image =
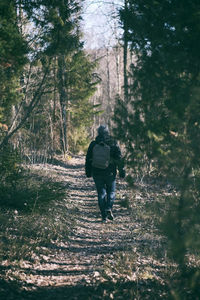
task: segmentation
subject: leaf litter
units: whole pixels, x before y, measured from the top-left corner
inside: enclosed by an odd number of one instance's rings
[[[18,282],[18,291],[13,298],[13,293],[7,293],[5,299],[37,299],[41,294],[45,299],[125,299],[124,297],[131,299],[139,299],[143,294],[143,299],[150,299],[156,295],[157,299],[167,299],[167,289],[164,282],[164,274],[170,267],[167,261],[163,237],[159,235],[154,226],[151,217],[145,214],[144,209],[146,202],[151,201],[153,196],[151,190],[147,193],[140,187],[134,191],[130,191],[124,181],[117,179],[117,198],[113,210],[115,220],[102,225],[98,207],[95,187],[92,179],[84,176],[84,156],[77,156],[59,165],[48,164],[32,166],[37,170],[41,170],[48,176],[52,176],[57,180],[64,183],[68,189],[66,200],[61,209],[71,211],[72,227],[67,235],[60,240],[52,240],[50,244],[38,246],[38,254],[33,253],[32,261],[21,258],[20,262],[12,262],[6,259],[1,263],[5,271],[3,276],[1,276],[2,284],[0,295],[4,293],[14,282]],[[42,248],[47,249],[47,253],[41,252]],[[66,232],[67,230],[68,219],[66,220]]]

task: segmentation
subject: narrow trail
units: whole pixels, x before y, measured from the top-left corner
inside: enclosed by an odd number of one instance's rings
[[[23,288],[17,290],[15,283],[11,287],[8,283],[9,293],[3,300],[34,300],[38,299],[51,300],[89,300],[112,299],[168,299],[169,292],[168,287],[164,282],[167,268],[165,242],[155,229],[152,215],[145,214],[145,205],[152,202],[160,195],[149,185],[138,185],[135,191],[134,199],[130,198],[128,202],[130,204],[129,208],[125,207],[127,197],[131,196],[128,191],[125,181],[117,179],[117,195],[113,210],[115,220],[102,225],[98,206],[96,189],[92,178],[86,178],[84,171],[84,157],[75,157],[66,162],[57,161],[57,164],[34,165],[33,168],[66,185],[67,194],[61,205],[65,216],[69,216],[66,220],[66,237],[64,229],[61,241],[55,240],[39,248],[40,254],[33,262],[21,260],[18,266],[14,266]],[[43,247],[46,252],[41,252]]]
[[[36,286],[42,287],[47,286],[55,287],[62,286],[77,286],[94,283],[98,278],[106,263],[113,260],[113,255],[119,252],[127,250],[132,247],[132,239],[130,234],[131,230],[131,225],[129,213],[127,209],[120,206],[117,199],[114,205],[113,212],[116,219],[105,224],[101,223],[100,213],[97,203],[97,196],[94,184],[92,178],[86,178],[84,171],[84,157],[72,158],[67,166],[59,166],[45,165],[46,172],[52,172],[56,173],[60,180],[69,184],[69,193],[66,201],[70,202],[75,212],[74,217],[76,225],[69,237],[67,241],[55,246],[56,254],[51,257],[47,256],[45,261],[38,266],[36,270],[32,273],[31,281]],[[126,187],[123,181],[118,180],[117,185],[117,194],[126,194]]]
[[[77,282],[85,282],[90,283],[102,268],[105,262],[109,261],[114,253],[125,249],[130,246],[129,241],[130,225],[128,211],[119,207],[116,200],[114,208],[114,214],[117,218],[113,221],[102,225],[99,210],[97,203],[97,197],[93,181],[92,179],[86,179],[84,175],[83,162],[82,160],[80,165],[72,170],[67,176],[71,176],[72,180],[70,183],[70,198],[75,204],[77,208],[77,226],[75,232],[70,238],[69,245],[67,248],[68,254],[66,270],[71,272],[71,276],[69,276],[70,281]]]

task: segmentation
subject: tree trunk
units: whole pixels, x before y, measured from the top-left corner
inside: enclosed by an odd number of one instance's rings
[[[106,60],[107,82],[107,103],[106,114],[107,124],[110,128],[111,122],[110,123],[111,118],[111,114],[112,110],[111,107],[111,103],[110,86],[110,68],[109,61],[110,57],[109,54],[109,50],[107,47],[106,52]]]
[[[117,92],[119,96],[121,93],[120,77],[120,49],[119,45],[116,45],[116,47],[114,47],[114,51],[116,64],[116,69],[117,85]]]
[[[124,51],[123,59],[124,71],[124,101],[127,102],[128,100],[128,84],[127,67],[127,58],[128,42],[128,34],[127,21],[125,17],[124,26],[124,43],[123,47]],[[127,4],[127,0],[124,0],[125,16],[128,9]]]
[[[67,102],[68,104],[67,97],[65,71],[65,59],[64,55],[62,55],[58,57],[58,86],[59,98],[61,113],[61,138],[62,150],[65,155],[68,150],[67,129]]]

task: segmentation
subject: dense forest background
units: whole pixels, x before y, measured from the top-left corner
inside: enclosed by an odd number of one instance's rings
[[[158,228],[168,240],[168,255],[177,265],[180,283],[188,287],[197,298],[200,275],[198,267],[200,246],[199,232],[200,228],[200,96],[200,5],[198,0],[185,1],[173,0],[124,0],[114,14],[114,42],[98,47],[93,45],[89,48],[84,46],[84,37],[81,22],[84,11],[84,1],[72,0],[40,0],[35,1],[17,0],[0,0],[0,200],[1,212],[5,209],[24,209],[32,211],[38,193],[33,186],[33,177],[26,165],[56,160],[60,155],[66,159],[75,154],[84,154],[90,140],[96,135],[96,128],[99,124],[106,123],[123,148],[127,171],[127,181],[134,196],[134,183],[138,180],[151,180],[152,183],[160,181],[170,187],[170,192],[165,198],[165,202],[149,207],[159,215]],[[48,200],[55,196],[46,184],[44,198]],[[176,300],[180,291],[175,291]]]

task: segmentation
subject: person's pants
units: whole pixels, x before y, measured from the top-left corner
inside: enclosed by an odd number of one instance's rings
[[[95,175],[93,177],[96,187],[98,195],[98,202],[102,217],[102,218],[106,218],[107,211],[112,209],[113,204],[115,200],[115,196],[116,182],[115,178],[113,175],[107,176]]]

